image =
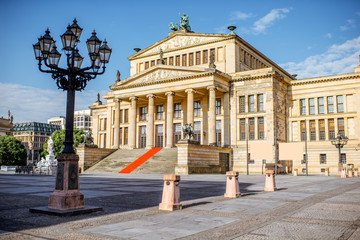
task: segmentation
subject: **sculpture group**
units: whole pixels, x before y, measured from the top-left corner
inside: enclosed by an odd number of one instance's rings
[[[181,30],[186,30],[190,32],[191,32],[191,28],[189,24],[189,16],[185,14],[184,13],[182,17],[180,13],[179,15],[181,19],[180,22],[180,26],[176,23],[175,25],[171,22],[169,26],[170,30],[176,31]]]
[[[52,137],[50,137],[47,143],[48,144],[47,149],[48,155],[44,158],[46,159],[42,158],[37,164],[35,172],[41,174],[47,174],[52,175],[56,173],[57,164],[57,160],[55,159],[54,150],[53,152],[54,143],[52,139]]]

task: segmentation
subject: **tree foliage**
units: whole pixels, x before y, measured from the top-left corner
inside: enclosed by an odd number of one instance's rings
[[[56,158],[62,152],[64,147],[63,143],[65,140],[65,130],[60,130],[53,132],[52,137],[54,144],[54,154]],[[74,148],[78,146],[79,144],[84,142],[84,138],[82,135],[86,133],[82,130],[74,129]],[[40,151],[40,156],[45,158],[45,156],[49,153],[47,152],[48,142],[49,138],[45,143]]]
[[[26,165],[27,156],[27,152],[25,148],[21,143],[21,141],[12,136],[0,136],[0,165]]]

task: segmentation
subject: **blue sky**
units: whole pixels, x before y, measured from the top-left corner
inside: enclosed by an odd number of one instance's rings
[[[237,26],[236,33],[290,73],[299,75],[299,78],[304,78],[351,72],[359,64],[360,44],[360,2],[355,0],[279,1],[258,0],[254,1],[211,1],[102,1],[84,0],[70,1],[66,0],[54,2],[39,0],[35,1],[0,0],[0,13],[1,50],[0,59],[0,116],[6,116],[8,108],[13,113],[15,122],[36,121],[45,122],[51,116],[65,115],[65,93],[58,89],[49,74],[39,72],[34,56],[32,46],[48,27],[60,50],[61,46],[60,35],[64,33],[67,25],[76,17],[80,26],[84,29],[79,46],[80,54],[85,58],[83,67],[89,63],[85,43],[95,28],[100,39],[106,38],[113,51],[106,73],[91,81],[85,91],[76,94],[76,109],[85,109],[95,101],[97,92],[104,95],[116,79],[116,71],[120,70],[123,79],[129,76],[129,62],[127,58],[134,53],[133,48],[138,47],[142,49],[166,37],[169,31],[169,22],[179,22],[179,13],[189,14],[190,24],[193,31],[201,33],[228,33],[227,26],[232,25]],[[62,59],[59,65],[65,64]]]

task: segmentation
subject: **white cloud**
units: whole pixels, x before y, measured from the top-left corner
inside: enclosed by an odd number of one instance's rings
[[[325,38],[329,38],[328,39],[332,38],[332,34],[331,33],[327,33],[325,36]]]
[[[14,122],[18,123],[31,121],[46,122],[48,118],[55,116],[65,116],[66,108],[66,93],[61,90],[49,90],[9,83],[0,83],[1,92],[0,97],[0,116],[6,116],[9,109],[14,117]],[[91,91],[77,92],[75,100],[76,98],[75,110],[86,109],[97,99],[97,92],[90,90]],[[104,95],[107,91],[102,91],[100,95]]]
[[[254,34],[264,33],[266,29],[272,26],[276,20],[282,19],[286,17],[286,14],[290,12],[291,8],[283,8],[279,9],[273,9],[267,14],[266,15],[255,22],[254,21],[254,25],[252,29]]]
[[[251,13],[246,13],[239,11],[233,11],[235,12],[231,12],[230,16],[230,20],[245,20],[249,18],[254,17],[255,15]]]
[[[346,22],[346,24],[342,26],[340,26],[340,30],[344,31],[355,28],[356,26],[356,24],[354,20],[350,19],[349,18]]]
[[[359,65],[360,43],[360,36],[358,37],[347,41],[339,45],[332,45],[325,53],[308,57],[304,61],[297,63],[293,62],[289,62],[284,64],[280,64],[283,68],[287,70],[290,74],[298,74],[298,79],[304,78],[308,78],[312,77],[323,76],[346,73],[354,72],[354,68]]]

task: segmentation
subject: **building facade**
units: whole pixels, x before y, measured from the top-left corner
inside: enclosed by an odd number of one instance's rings
[[[54,125],[45,123],[33,122],[29,122],[25,123],[18,123],[14,124],[13,129],[14,129],[13,136],[17,139],[19,139],[26,149],[28,154],[27,165],[36,163],[40,160],[40,156],[39,151],[43,146],[43,145],[51,135],[53,132],[61,129],[60,125]]]
[[[352,163],[358,166],[360,159],[359,145],[360,141],[360,125],[358,108],[360,107],[360,68],[356,68],[354,73],[299,80],[295,78],[241,38],[232,32],[228,34],[204,34],[180,30],[169,33],[168,37],[130,56],[130,77],[121,81],[116,80],[105,97],[107,104],[96,103],[90,107],[92,111],[92,131],[95,143],[102,148],[129,148],[176,147],[177,141],[183,137],[182,126],[190,122],[193,126],[195,137],[202,145],[213,145],[232,148],[231,169],[244,173],[261,173],[265,163],[274,163],[276,158],[282,162],[283,166],[304,169],[303,154],[308,151],[309,172],[320,173],[326,167],[336,172],[338,164],[338,151],[330,142],[330,138],[339,131],[349,137],[348,143],[342,150],[346,157],[346,163]],[[307,149],[305,149],[305,136],[307,140]],[[290,147],[296,149],[289,154]]]
[[[91,110],[80,110],[74,112],[74,128],[75,128],[79,130],[83,130],[86,132],[91,131]]]
[[[66,120],[64,116],[60,116],[56,117],[52,117],[49,119],[47,121],[48,124],[57,125],[61,127],[61,129],[65,129],[65,126]]]

